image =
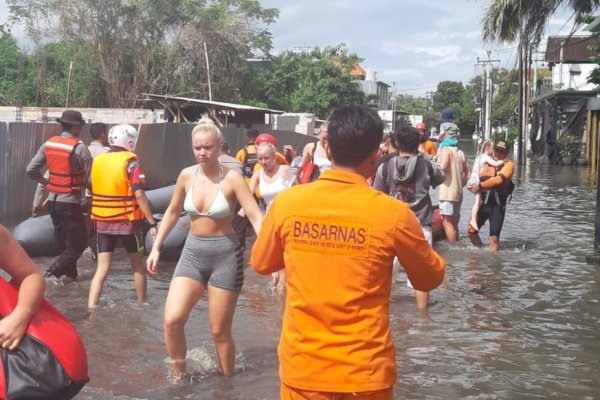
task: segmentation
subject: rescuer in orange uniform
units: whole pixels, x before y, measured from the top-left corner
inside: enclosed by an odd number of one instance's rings
[[[509,147],[505,141],[501,140],[495,144],[494,148],[493,157],[497,160],[501,160],[505,162],[500,169],[487,164],[482,169],[480,173],[480,180],[477,186],[468,186],[468,189],[474,192],[481,191],[482,204],[479,209],[477,216],[477,224],[480,229],[489,219],[489,249],[492,251],[498,251],[500,246],[499,239],[505,217],[506,206],[514,188],[512,177],[514,173],[514,163],[507,158]],[[482,244],[477,231],[471,225],[467,225],[467,230],[469,238],[476,245],[481,247]]]
[[[427,132],[427,128],[425,123],[421,122],[416,125],[416,128],[420,135],[420,139],[419,152],[424,154],[424,152],[429,154],[433,157],[437,155],[437,151],[435,146],[433,142],[429,140]]]
[[[392,399],[396,373],[396,354],[389,328],[389,300],[391,288],[393,258],[397,256],[416,290],[430,291],[443,281],[445,262],[432,249],[424,237],[418,220],[407,205],[368,186],[366,178],[374,174],[378,159],[378,149],[383,133],[383,124],[375,112],[363,106],[345,106],[334,111],[329,119],[327,153],[332,162],[332,169],[326,171],[313,183],[295,186],[280,194],[271,204],[252,252],[251,263],[259,274],[269,274],[285,267],[287,274],[286,306],[279,349],[281,388],[281,399]]]
[[[62,135],[54,136],[41,146],[36,154],[27,167],[27,174],[48,189],[48,210],[51,216],[61,254],[48,269],[45,275],[59,277],[66,276],[70,280],[74,280],[78,277],[77,268],[77,261],[87,245],[87,231],[81,203],[90,169],[92,158],[87,147],[80,139],[81,128],[85,123],[80,112],[67,109],[57,121],[62,125]],[[41,168],[47,164],[50,178],[46,179],[40,173]]]
[[[144,301],[146,297],[146,281],[144,261],[144,239],[141,223],[144,218],[149,222],[152,235],[156,236],[156,224],[145,193],[145,176],[134,151],[138,136],[138,131],[130,125],[116,125],[108,132],[108,139],[111,147],[109,152],[97,156],[93,162],[91,172],[91,187],[92,197],[91,218],[94,222],[97,237],[98,259],[97,269],[91,283],[88,304],[89,309],[97,306],[104,282],[109,272],[116,243],[120,240],[128,253],[134,274],[134,283],[138,301]]]

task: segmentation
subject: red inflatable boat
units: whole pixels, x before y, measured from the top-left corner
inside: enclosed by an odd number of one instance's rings
[[[432,233],[433,239],[434,241],[439,240],[443,240],[445,237],[445,233],[443,228],[441,215],[438,206],[434,206],[433,217],[434,215],[434,220],[431,226],[432,228]]]
[[[0,348],[0,399],[18,400],[49,399],[63,400],[73,398],[89,380],[87,358],[83,344],[71,323],[44,298],[39,310],[31,320],[25,336],[16,350],[12,351]],[[16,305],[18,296],[18,289],[0,276],[0,318],[11,313]]]

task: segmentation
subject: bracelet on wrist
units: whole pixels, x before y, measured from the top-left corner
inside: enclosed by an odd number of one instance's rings
[[[158,224],[155,220],[154,223],[149,223],[149,226],[152,228],[157,227]]]

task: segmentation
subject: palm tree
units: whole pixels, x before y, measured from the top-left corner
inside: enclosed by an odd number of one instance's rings
[[[600,0],[492,0],[484,14],[482,21],[482,34],[484,41],[509,43],[519,40],[519,100],[518,149],[518,163],[522,165],[524,158],[524,153],[522,144],[527,124],[528,82],[526,70],[531,60],[531,51],[539,43],[548,22],[560,6],[572,9],[576,24],[580,22],[589,14],[600,6]]]
[[[576,23],[582,21],[585,16],[590,14],[600,6],[600,0],[493,0],[485,11],[482,22],[483,41],[494,42],[492,41],[509,43],[517,40],[538,43],[549,20],[560,7],[566,7],[572,10]]]

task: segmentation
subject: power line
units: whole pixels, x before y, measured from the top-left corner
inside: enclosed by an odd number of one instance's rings
[[[397,92],[402,92],[418,90],[423,89],[437,88],[437,85],[433,85],[435,86],[426,86],[414,88],[407,89],[397,90]]]
[[[575,12],[573,12],[573,14],[566,20],[558,31],[558,32],[551,36],[557,36],[571,19],[575,16]]]

